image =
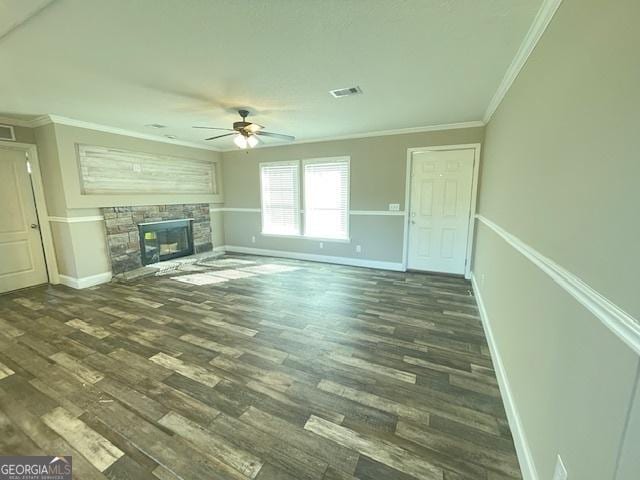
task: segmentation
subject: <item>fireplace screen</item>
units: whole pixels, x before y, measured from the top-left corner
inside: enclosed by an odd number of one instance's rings
[[[192,219],[183,219],[181,220],[175,220],[151,223],[143,223],[138,225],[140,239],[142,264],[146,265],[170,259],[193,254],[194,252],[192,232]]]

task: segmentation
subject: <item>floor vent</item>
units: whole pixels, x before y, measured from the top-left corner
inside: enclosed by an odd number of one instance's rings
[[[349,96],[362,94],[363,93],[362,89],[358,86],[354,86],[356,87],[343,88],[343,89],[332,90],[329,92],[333,97],[338,98]]]
[[[15,136],[14,127],[7,125],[0,125],[0,140],[4,140],[15,141]]]

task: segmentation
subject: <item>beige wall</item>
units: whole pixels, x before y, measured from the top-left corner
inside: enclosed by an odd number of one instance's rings
[[[257,212],[224,212],[224,226],[225,240],[227,245],[287,252],[353,258],[358,258],[383,262],[401,263],[402,259],[403,225],[404,216],[368,216],[352,215],[350,219],[350,243],[322,241],[324,248],[320,248],[320,241],[311,239],[270,236],[261,236],[261,214]],[[361,245],[361,253],[355,252],[356,245]],[[252,236],[256,239],[256,243],[252,243]]]
[[[225,243],[224,214],[220,209],[224,206],[221,204],[211,204],[210,207],[211,209],[210,214],[211,218],[212,234],[212,242],[214,248],[223,246]]]
[[[49,215],[64,217],[67,215],[67,207],[64,195],[64,183],[60,166],[55,127],[53,123],[34,129],[34,136],[37,143],[38,154],[47,208]]]
[[[611,479],[624,426],[638,360],[636,355],[596,318],[537,267],[482,223],[478,228],[474,270],[512,393],[540,479],[551,479],[557,453],[562,456],[572,478],[583,480]]]
[[[638,288],[640,222],[638,218],[640,164],[635,140],[638,130],[640,70],[637,47],[640,43],[640,3],[635,0],[565,0],[487,128],[481,175],[479,213],[574,274],[636,318],[640,316]],[[583,307],[485,225],[479,226],[473,267],[484,301],[540,479],[551,478],[557,452],[563,456],[571,478],[600,480],[613,478],[638,365],[638,356]]]
[[[636,377],[636,384],[634,400],[629,411],[629,417],[625,434],[620,454],[616,480],[621,480],[638,479],[640,470],[640,370]]]
[[[51,222],[51,226],[58,268],[61,275],[73,278],[82,278],[105,273],[111,270],[105,237],[104,222],[100,221],[90,221],[74,223]]]
[[[404,211],[407,148],[459,144],[482,143],[484,135],[483,127],[441,131],[299,144],[277,147],[260,148],[248,151],[230,151],[223,154],[225,197],[225,208],[260,208],[259,163],[266,162],[337,156],[351,156],[350,210],[362,210],[387,211],[389,203],[398,203]],[[350,243],[323,242],[325,248],[319,249],[319,242],[306,239],[288,239],[260,236],[260,213],[227,212],[225,214],[225,240],[227,245],[250,247],[256,248],[400,263],[402,259],[403,235],[403,216],[371,216],[350,215]],[[361,245],[362,253],[356,253],[356,245]],[[256,243],[251,242],[251,236],[256,236]]]
[[[221,203],[222,195],[81,195],[76,150],[76,144],[81,143],[198,159],[218,163],[219,186],[222,191],[222,165],[220,153],[202,149],[198,149],[57,124],[50,124],[34,129],[33,138],[37,145],[49,216],[63,219],[101,216],[100,207],[184,203]],[[76,278],[83,278],[110,272],[110,266],[103,223],[100,219],[73,223],[52,220],[51,225],[58,267],[61,275]],[[224,230],[222,215],[218,212],[212,218],[215,247],[223,243]]]
[[[68,224],[54,222],[50,222],[50,225],[54,247],[57,267],[60,275],[74,278],[78,277],[77,270],[77,264],[73,247],[73,238],[71,235],[71,230]],[[99,243],[99,248],[102,249],[104,241]],[[102,273],[111,269],[94,273]]]
[[[13,126],[15,138],[15,142],[29,144],[34,144],[36,143],[33,130],[29,128],[16,125],[10,122],[0,121],[0,125],[6,125]]]

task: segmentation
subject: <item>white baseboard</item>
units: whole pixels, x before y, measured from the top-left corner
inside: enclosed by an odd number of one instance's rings
[[[401,262],[393,262],[363,259],[348,257],[331,256],[323,255],[264,249],[239,246],[227,245],[223,247],[218,247],[213,250],[222,249],[227,252],[232,252],[285,258],[335,264],[361,267],[397,271],[405,271]]]
[[[105,272],[100,274],[79,278],[72,277],[65,275],[59,274],[60,283],[75,289],[82,289],[97,285],[111,281],[112,277],[112,272]]]
[[[475,276],[472,271],[471,280],[473,289],[477,304],[494,365],[501,395],[504,405],[515,446],[517,455],[522,473],[523,480],[539,480],[537,472],[526,436],[509,384],[505,369],[494,337],[489,319]]]

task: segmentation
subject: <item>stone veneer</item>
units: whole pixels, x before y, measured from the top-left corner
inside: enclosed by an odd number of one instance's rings
[[[209,208],[209,204],[177,204],[175,205],[161,205],[102,208],[106,228],[107,244],[111,262],[113,276],[142,267],[138,223],[193,218],[193,238],[195,254],[213,250]]]

